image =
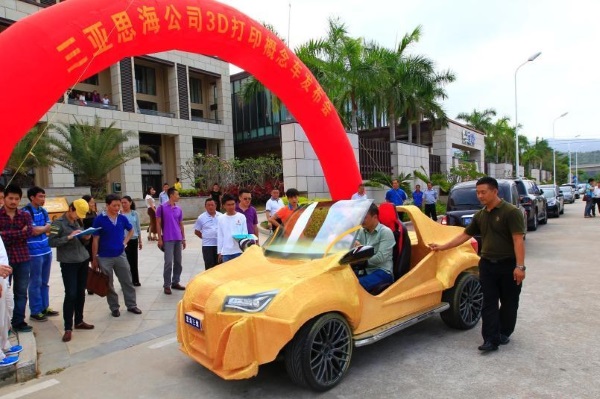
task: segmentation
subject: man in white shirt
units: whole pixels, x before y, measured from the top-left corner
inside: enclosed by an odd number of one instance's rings
[[[271,193],[271,198],[266,202],[265,211],[267,222],[280,208],[284,207],[284,203],[279,197],[280,193],[278,189],[274,188]],[[269,229],[272,229],[272,225],[269,221]]]
[[[222,200],[223,208],[227,212],[218,218],[217,244],[218,262],[226,262],[235,258],[241,255],[242,251],[239,246],[238,241],[233,238],[234,235],[248,234],[246,218],[242,213],[236,212],[235,208],[236,206],[235,197],[229,194],[225,194]]]
[[[9,261],[5,247],[0,237],[0,367],[5,367],[17,363],[19,359],[18,353],[22,351],[22,346],[18,345],[11,346],[8,336],[8,332],[10,328],[10,324],[14,307],[14,299],[13,294],[9,284],[9,275],[12,274],[12,269],[9,265]]]
[[[169,184],[168,183],[164,183],[163,186],[163,190],[159,195],[159,205],[165,204],[165,203],[169,202],[169,197],[167,193],[167,192],[169,188]]]
[[[211,197],[205,200],[205,207],[206,211],[199,216],[195,224],[195,235],[202,239],[202,252],[204,261],[205,269],[206,270],[210,269],[218,264],[217,239],[218,229],[218,218],[223,215],[216,210],[216,203]]]
[[[359,200],[368,199],[367,196],[365,188],[365,185],[361,183],[362,184],[359,184],[357,193],[353,194],[351,198],[353,200]]]

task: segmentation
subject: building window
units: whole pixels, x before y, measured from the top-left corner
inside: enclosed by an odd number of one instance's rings
[[[156,72],[154,68],[139,65],[135,65],[135,72],[136,92],[138,93],[150,95],[156,95]]]
[[[95,74],[86,79],[79,83],[83,83],[92,85],[99,86],[99,75],[97,74]]]
[[[190,99],[191,103],[198,104],[203,104],[202,87],[202,82],[201,80],[196,78],[191,77],[189,78],[190,94]]]
[[[137,103],[139,108],[141,109],[157,111],[157,104],[153,102],[138,100]]]
[[[193,109],[191,109],[191,116],[193,117],[204,118],[204,115],[203,110]]]

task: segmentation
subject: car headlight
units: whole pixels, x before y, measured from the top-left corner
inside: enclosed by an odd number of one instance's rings
[[[270,304],[273,299],[279,292],[279,290],[272,290],[274,291],[269,291],[247,296],[227,296],[225,299],[222,310],[232,312],[240,312],[255,313],[263,311]]]
[[[553,206],[556,204],[556,200],[555,199],[551,199],[549,200],[548,201],[548,205]]]

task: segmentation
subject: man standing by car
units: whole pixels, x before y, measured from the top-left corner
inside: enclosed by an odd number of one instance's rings
[[[515,206],[506,202],[498,196],[498,182],[492,177],[482,177],[476,184],[477,196],[484,208],[476,212],[472,221],[461,234],[444,244],[430,243],[429,247],[434,251],[448,250],[465,242],[475,235],[481,234],[482,240],[481,258],[479,264],[479,273],[483,295],[482,322],[482,335],[485,343],[477,348],[485,352],[497,350],[499,345],[508,344],[516,324],[520,293],[525,275],[525,251],[523,238],[526,228],[522,214]]]
[[[423,193],[423,198],[425,205],[425,215],[431,218],[432,220],[437,221],[436,204],[438,199],[438,195],[436,190],[434,190],[431,182],[427,182],[427,189]]]
[[[258,237],[259,237],[258,224],[258,219],[256,210],[251,204],[252,196],[249,190],[245,189],[240,189],[238,197],[239,201],[235,208],[236,212],[243,214],[245,216],[247,225],[247,230],[248,234],[253,234],[257,237],[256,244],[259,244]]]
[[[186,248],[186,243],[182,209],[177,204],[180,198],[178,191],[172,187],[167,190],[169,202],[163,204],[158,207],[156,213],[158,240],[158,246],[163,249],[164,253],[163,292],[168,295],[172,295],[172,289],[181,290],[185,290],[185,287],[180,284],[180,278],[182,271],[182,250]]]
[[[199,216],[194,227],[195,231],[195,235],[202,239],[202,251],[205,268],[207,270],[217,265],[218,261],[217,244],[218,216],[219,217],[223,215],[216,210],[216,203],[210,196],[205,202],[205,207],[206,211]]]
[[[284,207],[284,204],[280,197],[279,198],[280,193],[278,189],[274,188],[271,193],[271,197],[266,203],[265,210],[265,214],[267,221],[274,215],[276,214],[278,210]],[[269,229],[273,228],[272,224],[269,222]]]
[[[240,256],[242,252],[237,242],[233,236],[236,235],[248,235],[246,219],[244,215],[236,211],[236,207],[235,198],[230,194],[225,194],[222,199],[223,207],[226,213],[218,218],[217,243],[218,258],[219,262],[226,262]]]
[[[404,190],[400,188],[399,181],[395,178],[392,182],[392,188],[387,191],[385,198],[387,202],[391,202],[396,206],[401,206],[407,198],[407,196]],[[402,220],[403,212],[398,212],[398,215],[401,221]]]
[[[357,235],[356,239],[355,246],[364,245],[372,246],[374,250],[374,256],[368,259],[365,266],[366,274],[358,277],[359,282],[364,289],[369,292],[380,283],[391,283],[394,281],[393,272],[393,248],[395,243],[394,236],[391,230],[379,222],[379,208],[372,203],[363,221],[362,226]]]

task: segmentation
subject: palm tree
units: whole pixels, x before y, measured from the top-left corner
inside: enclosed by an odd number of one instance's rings
[[[463,120],[470,126],[475,129],[485,133],[489,133],[493,126],[492,117],[496,117],[496,112],[494,108],[489,108],[482,111],[475,109],[470,113],[459,113],[456,118]]]
[[[52,125],[39,124],[33,128],[17,143],[5,168],[13,174],[11,181],[19,185],[30,185],[31,183],[29,175],[29,171],[36,168],[50,167],[55,164],[55,158],[50,143],[49,136],[46,134],[48,129]]]
[[[115,122],[111,123],[108,127],[102,129],[100,117],[96,117],[93,125],[81,123],[76,119],[74,124],[63,124],[55,128],[62,139],[50,138],[56,158],[56,163],[64,167],[74,173],[82,183],[91,186],[92,195],[101,197],[105,194],[108,181],[107,174],[129,160],[140,157],[145,160],[152,161],[150,154],[154,150],[147,145],[123,147],[130,139],[137,136],[135,132],[122,130],[114,128]]]
[[[373,80],[377,78],[376,66],[369,50],[370,46],[365,44],[363,38],[350,38],[345,24],[336,19],[329,19],[329,29],[326,37],[318,40],[311,40],[299,47],[296,51],[297,55],[311,71],[321,85],[336,108],[345,126],[354,132],[358,131],[359,110],[366,108],[362,105],[372,102],[368,100],[373,96]]]

